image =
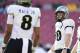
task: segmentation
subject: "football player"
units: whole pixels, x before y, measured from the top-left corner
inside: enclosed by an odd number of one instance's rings
[[[50,53],[70,53],[70,48],[71,44],[74,31],[75,25],[75,21],[74,23],[73,19],[69,19],[68,14],[69,16],[69,12],[67,7],[65,6],[60,6],[56,9],[55,14],[56,20],[55,29],[55,33],[56,37],[53,47],[47,52]]]
[[[77,32],[77,41],[72,50],[71,53],[80,53],[80,27],[79,25]]]
[[[38,45],[39,41],[39,35],[40,21],[40,15],[41,17],[40,9],[36,7],[32,7],[31,4],[32,6],[31,2],[33,1],[29,0],[17,0],[17,4],[9,5],[7,8],[7,15],[8,13],[7,22],[7,29],[5,33],[4,42],[6,45],[7,43],[7,46],[4,51],[4,53],[32,53],[32,43],[34,48],[35,47]],[[34,37],[35,36],[33,40],[32,39],[33,32],[35,33]]]

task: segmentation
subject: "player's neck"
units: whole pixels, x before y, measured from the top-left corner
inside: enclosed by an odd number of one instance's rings
[[[25,7],[30,7],[32,5],[28,3],[20,3],[22,4],[17,4]]]
[[[64,20],[58,19],[57,22],[62,22]]]

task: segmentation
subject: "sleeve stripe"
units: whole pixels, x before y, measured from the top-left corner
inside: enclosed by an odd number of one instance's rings
[[[65,29],[68,27],[71,27],[73,30],[74,26],[66,26]]]

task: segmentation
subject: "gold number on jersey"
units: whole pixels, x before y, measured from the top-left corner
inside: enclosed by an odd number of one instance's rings
[[[21,26],[21,28],[25,30],[29,30],[31,28],[31,24],[32,18],[30,15],[25,15],[24,17],[23,15]]]
[[[61,31],[59,29],[56,34],[57,38],[57,41],[60,41],[61,39]]]

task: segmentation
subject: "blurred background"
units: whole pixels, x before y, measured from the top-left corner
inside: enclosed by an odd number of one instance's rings
[[[55,34],[54,31],[55,19],[55,15],[54,14],[57,7],[61,5],[66,5],[69,9],[70,12],[69,17],[73,19],[74,19],[75,23],[76,23],[75,32],[73,38],[73,40],[71,48],[72,48],[76,41],[77,37],[76,38],[77,32],[77,28],[80,24],[80,0],[32,0],[32,5],[36,7],[39,7],[41,11],[41,22],[40,35],[40,39],[41,37],[40,42],[40,46],[45,48],[49,48],[53,45],[55,37],[54,34]],[[0,0],[0,30],[1,36],[0,34],[1,37],[0,38],[2,41],[2,34],[5,32],[6,28],[6,21],[7,17],[6,10],[6,6],[10,5],[11,4],[15,3],[16,0]]]

